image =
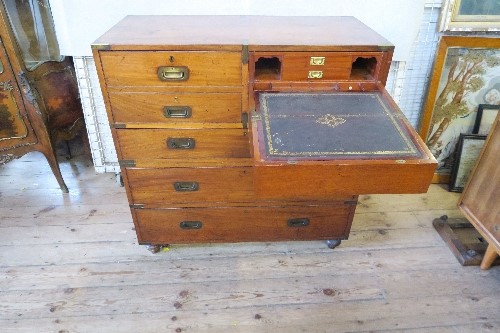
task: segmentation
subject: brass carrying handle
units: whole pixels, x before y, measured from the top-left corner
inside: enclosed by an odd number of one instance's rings
[[[185,66],[159,66],[157,72],[158,78],[162,81],[184,81],[188,80],[189,76],[189,68]]]
[[[304,227],[309,225],[310,221],[308,218],[293,218],[288,220],[288,226],[291,227]]]
[[[310,65],[315,66],[321,66],[325,65],[325,57],[324,57],[312,56],[314,57],[310,57]]]
[[[187,106],[164,106],[163,110],[165,118],[190,118],[192,114],[192,110],[191,107]]]
[[[193,138],[168,138],[167,141],[167,147],[171,149],[194,149],[195,147],[195,139]]]
[[[321,79],[323,76],[323,71],[309,71],[308,74],[308,79]]]
[[[181,229],[189,230],[196,229],[201,229],[203,224],[201,221],[181,221],[179,225]]]
[[[191,192],[198,191],[199,187],[199,183],[195,182],[176,182],[173,184],[175,191],[180,192]]]

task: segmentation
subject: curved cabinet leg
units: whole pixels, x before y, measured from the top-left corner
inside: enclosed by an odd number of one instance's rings
[[[335,239],[333,240],[327,240],[326,243],[328,247],[328,248],[333,249],[335,249],[337,246],[341,244],[341,240],[339,239]]]
[[[42,152],[46,158],[57,181],[60,187],[63,192],[67,193],[69,192],[68,188],[65,183],[61,173],[59,164],[55,155],[55,153],[50,154],[48,153]]]

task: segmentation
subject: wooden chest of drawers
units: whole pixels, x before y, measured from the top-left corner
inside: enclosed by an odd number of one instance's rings
[[[130,16],[123,20],[93,44],[93,51],[138,238],[140,244],[298,240],[325,239],[333,247],[348,236],[359,193],[406,193],[425,192],[431,180],[436,162],[384,89],[393,49],[392,45],[354,18],[207,16]],[[394,126],[415,151],[413,155],[381,154],[376,152],[353,156],[342,154],[327,158],[308,155],[304,158],[270,158],[263,151],[264,140],[261,95],[268,93],[348,93],[382,93],[390,126]]]

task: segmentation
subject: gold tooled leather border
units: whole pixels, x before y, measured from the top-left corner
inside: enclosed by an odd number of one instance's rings
[[[267,140],[267,154],[270,156],[298,156],[302,157],[309,156],[348,155],[402,155],[409,156],[413,155],[418,156],[418,151],[415,146],[404,133],[392,113],[382,99],[380,92],[364,92],[360,93],[354,92],[348,93],[262,93],[259,95],[260,105],[264,126],[265,135]],[[280,151],[273,146],[269,111],[267,102],[268,98],[277,96],[281,97],[286,96],[297,96],[314,95],[335,95],[339,96],[344,95],[370,95],[374,96],[382,107],[385,113],[392,123],[408,148],[407,150],[389,151],[360,151],[338,152],[322,152],[314,151],[294,152]],[[363,115],[334,115],[337,117],[344,117],[349,118],[356,117],[360,117]]]

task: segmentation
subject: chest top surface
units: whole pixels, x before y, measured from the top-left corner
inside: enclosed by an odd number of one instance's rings
[[[321,16],[317,17],[258,16],[127,16],[92,44],[94,48],[104,46],[112,50],[120,50],[141,48],[152,49],[164,49],[166,45],[172,48],[184,49],[188,46],[196,46],[201,49],[234,50],[240,49],[242,45],[248,45],[249,49],[260,46],[283,48],[294,51],[294,47],[300,47],[307,46],[318,49],[324,49],[344,51],[367,51],[390,50],[394,48],[392,44],[376,32],[355,18],[346,16],[334,17]]]

